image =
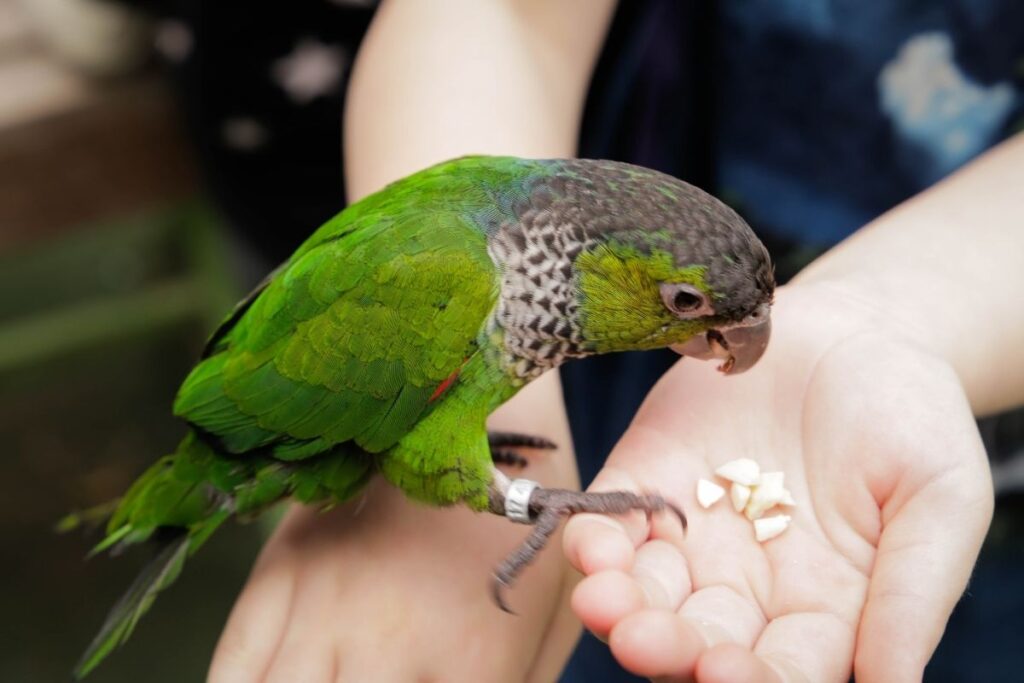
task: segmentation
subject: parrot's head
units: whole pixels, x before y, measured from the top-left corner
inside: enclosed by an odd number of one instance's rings
[[[661,173],[615,162],[579,160],[567,163],[570,173],[555,179],[533,194],[529,209],[521,214],[518,234],[507,246],[520,252],[514,263],[519,276],[527,282],[524,302],[502,307],[540,335],[522,343],[522,352],[549,353],[544,330],[573,342],[561,351],[567,356],[669,347],[686,356],[722,360],[719,370],[733,375],[751,368],[765,351],[770,335],[770,311],[775,285],[769,253],[744,220],[724,204],[698,188]],[[553,323],[544,313],[545,308],[556,319]]]

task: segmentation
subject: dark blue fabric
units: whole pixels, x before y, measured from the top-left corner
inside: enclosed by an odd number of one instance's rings
[[[824,0],[731,0],[719,4],[717,139],[715,188],[719,195],[738,205],[757,229],[816,244],[832,244],[909,196],[923,190],[1020,127],[1024,119],[1021,83],[1024,76],[1024,4],[1013,0],[965,0],[945,2],[872,2]]]
[[[783,283],[819,253],[888,209],[930,185],[1024,125],[1024,4],[1013,0],[868,2],[857,0],[731,0],[720,2],[652,0],[621,4],[594,80],[581,140],[581,156],[615,158],[653,167],[693,182],[723,198],[746,217],[769,247]],[[1024,664],[1024,557],[999,550],[1024,544],[1024,533],[1018,528],[981,557],[970,591],[960,603],[925,678],[930,681],[1017,681]],[[660,354],[630,354],[570,364],[561,370],[582,479],[587,483],[598,470],[646,394],[672,359]],[[605,645],[586,634],[561,678],[563,683],[640,681],[619,668]],[[992,455],[1021,447],[1023,429],[1006,442],[986,441]],[[1014,514],[1002,499],[997,520]]]
[[[1018,526],[1011,537],[991,541],[976,566],[968,589],[955,610],[939,647],[927,668],[925,678],[928,683],[957,683],[979,681],[998,683],[1015,683],[1024,679],[1024,568],[1024,531]],[[1024,519],[1024,494],[1001,499],[997,523],[1005,523],[1009,518]]]

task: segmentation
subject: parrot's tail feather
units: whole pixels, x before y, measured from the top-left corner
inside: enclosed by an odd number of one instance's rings
[[[132,527],[128,525],[124,525],[115,531],[109,534],[104,538],[87,553],[87,558],[91,558],[113,547],[130,535],[132,531]]]
[[[230,510],[225,506],[200,523],[188,529],[174,529],[171,536],[160,540],[161,546],[158,553],[143,569],[126,592],[112,608],[99,632],[75,666],[74,679],[80,680],[96,667],[112,651],[127,641],[141,617],[147,612],[159,594],[175,582],[180,574],[187,558],[198,549],[220,524],[231,515]]]
[[[54,531],[58,533],[66,533],[84,527],[88,529],[96,528],[104,524],[110,517],[120,504],[122,498],[116,498],[89,508],[74,511],[61,518],[54,526]]]
[[[188,553],[189,535],[183,530],[179,536],[167,542],[158,554],[143,570],[110,612],[100,631],[88,647],[76,666],[74,672],[76,679],[81,679],[100,663],[110,652],[128,639],[139,619],[151,606],[158,593],[168,587],[179,575]]]

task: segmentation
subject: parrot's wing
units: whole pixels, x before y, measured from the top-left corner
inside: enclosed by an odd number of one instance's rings
[[[281,459],[305,458],[348,440],[371,452],[383,450],[405,435],[476,349],[477,339],[496,300],[499,276],[486,250],[485,236],[458,212],[444,211],[430,214],[401,215],[359,214],[328,239],[318,232],[316,245],[302,247],[274,278],[229,316],[210,342],[212,354],[200,363],[184,382],[175,403],[175,412],[232,454],[267,449]]]

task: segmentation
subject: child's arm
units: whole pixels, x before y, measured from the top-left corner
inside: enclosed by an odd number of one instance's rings
[[[397,491],[378,480],[371,486],[365,499],[324,515],[293,509],[266,546],[226,626],[210,669],[211,682],[256,681],[555,680],[578,636],[579,626],[566,607],[572,576],[557,552],[545,553],[517,586],[512,598],[520,617],[500,613],[490,598],[487,579],[498,562],[520,542],[526,531],[503,520],[462,510],[416,509]],[[447,158],[473,153],[545,157],[573,156],[585,91],[614,3],[607,1],[390,0],[382,3],[356,61],[345,113],[345,161],[351,201],[408,173]],[[561,446],[530,461],[529,476],[552,486],[577,486],[575,467],[557,373],[550,373],[527,388],[491,418],[492,428],[545,435]]]

